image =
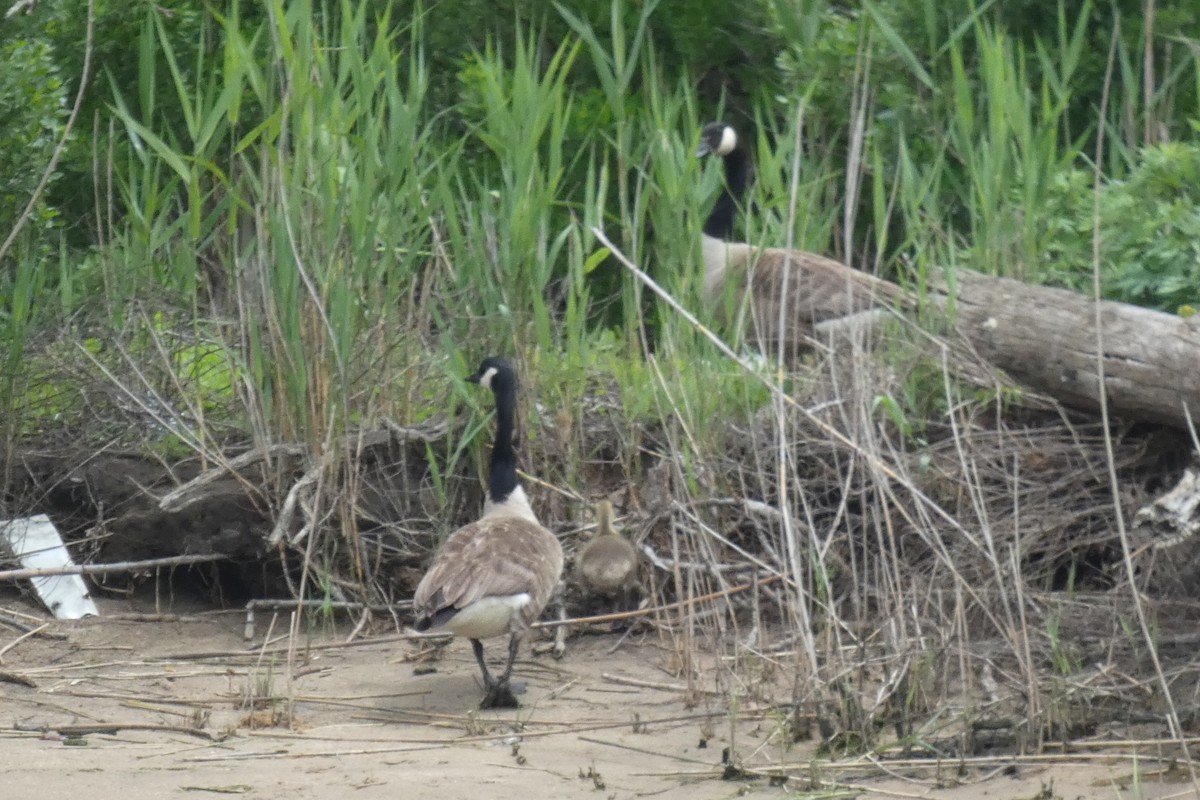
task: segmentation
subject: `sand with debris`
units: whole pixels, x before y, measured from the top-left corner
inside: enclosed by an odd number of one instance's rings
[[[1168,797],[1189,789],[1173,775],[1115,757],[1086,763],[998,765],[961,774],[954,769],[887,778],[879,771],[794,770],[786,783],[755,777],[728,780],[721,756],[728,748],[749,768],[803,764],[815,758],[816,744],[790,741],[766,683],[738,702],[736,716],[715,685],[715,668],[700,668],[691,695],[675,670],[679,656],[655,633],[586,635],[573,638],[563,660],[525,654],[517,669],[529,683],[520,711],[479,711],[476,667],[465,641],[433,654],[428,642],[411,642],[383,632],[346,645],[348,625],[301,632],[289,652],[285,618],[260,620],[253,643],[242,641],[243,617],[237,613],[181,613],[165,621],[134,620],[126,615],[155,612],[153,604],[101,600],[101,619],[50,623],[41,634],[24,638],[1,655],[0,769],[6,797],[150,798],[231,795],[252,798],[485,798],[670,798],[795,797],[818,791],[812,781],[823,781],[822,796],[967,798],[1120,797],[1135,789],[1144,797]],[[14,594],[0,597],[0,614],[41,613]],[[6,627],[0,646],[10,645],[21,635]]]

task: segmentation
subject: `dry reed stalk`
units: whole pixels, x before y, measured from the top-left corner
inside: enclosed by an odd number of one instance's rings
[[[700,759],[690,758],[673,754],[660,752],[649,749],[616,742],[611,742],[587,736],[579,736],[579,740],[595,744],[640,753],[660,758],[684,762],[686,763],[705,764],[710,763]]]
[[[86,8],[86,22],[83,61],[75,100],[58,142],[38,184],[0,247],[0,262],[4,261],[20,232],[29,221],[57,168],[76,122],[91,81],[96,13],[95,12],[95,0],[88,0]],[[12,5],[6,15],[6,19],[14,15],[22,4],[19,2]]]
[[[1200,776],[1184,739],[1185,735],[1176,706],[1171,685],[1167,680],[1159,655],[1155,633],[1151,628],[1140,592],[1136,588],[1136,572],[1131,556],[1132,548],[1125,524],[1121,498],[1120,484],[1109,422],[1108,395],[1105,376],[1104,321],[1101,304],[1101,231],[1100,216],[1101,162],[1103,158],[1105,126],[1101,125],[1097,130],[1096,159],[1093,172],[1092,247],[1092,267],[1097,380],[1100,388],[1099,394],[1100,416],[1103,423],[1107,470],[1111,488],[1111,495],[1125,572],[1136,617],[1167,709],[1171,732],[1180,741],[1182,758],[1188,770],[1194,791],[1200,796]],[[1113,32],[1111,39],[1098,119],[1105,119],[1117,51],[1118,31]],[[1148,3],[1148,10],[1153,13],[1153,3]],[[1152,18],[1147,20],[1147,25],[1152,25]],[[1151,123],[1147,120],[1147,131]]]
[[[637,618],[660,614],[727,597],[747,591],[757,585],[769,584],[781,579],[782,575],[776,574],[767,576],[761,579],[698,596],[688,597],[672,603],[628,611],[559,620],[544,620],[534,623],[531,628],[547,628],[598,623]]]
[[[586,722],[567,725],[555,730],[523,730],[520,735],[524,739],[543,738],[619,728],[630,728],[634,723],[632,719],[620,721]],[[451,739],[411,738],[394,741],[412,744],[471,744],[503,740],[512,736],[511,731],[492,734],[470,734]],[[699,721],[709,721],[715,716],[710,712],[655,718],[639,719],[636,724],[647,728],[657,726],[678,726]],[[773,712],[773,708],[760,711],[741,711],[741,721],[751,721],[766,718]],[[395,722],[391,717],[361,717],[364,721]],[[502,719],[511,715],[498,715]],[[555,726],[563,724],[554,721]]]
[[[963,395],[953,348],[927,336],[946,413],[943,423],[932,417],[915,453],[904,436],[890,434],[872,405],[880,394],[901,395],[904,367],[875,362],[859,342],[849,351],[830,354],[816,369],[828,370],[811,382],[811,395],[784,396],[768,376],[754,374],[770,391],[773,405],[735,439],[737,446],[716,468],[744,497],[721,502],[703,496],[676,503],[669,533],[677,550],[651,563],[675,580],[675,597],[694,595],[692,572],[719,580],[733,570],[713,555],[708,538],[762,568],[786,575],[794,593],[768,593],[801,641],[815,628],[819,638],[795,648],[797,702],[831,703],[857,719],[863,733],[896,705],[914,720],[964,689],[976,704],[982,690],[997,700],[1032,698],[1023,718],[1036,745],[1047,703],[1081,703],[1099,687],[1074,687],[1069,698],[1054,698],[1055,642],[1048,633],[1054,606],[1043,589],[1062,581],[1062,575],[1118,544],[1106,506],[1111,509],[1110,466],[1129,484],[1152,472],[1147,446],[1134,437],[1121,441],[1106,455],[1107,426],[1039,410],[1010,415],[998,400],[989,407]],[[1113,613],[1108,630],[1083,623],[1066,643],[1132,655]],[[612,249],[625,268],[747,372],[755,372],[632,263]],[[798,677],[815,668],[826,680],[838,675],[849,692],[822,699],[818,683]],[[719,634],[740,624],[731,609],[711,619]],[[1157,641],[1183,643],[1193,632],[1162,630]],[[815,613],[813,626],[794,617],[798,603],[808,603]],[[722,515],[718,526],[696,514],[697,507]],[[844,705],[856,693],[870,698],[856,710]],[[867,646],[881,653],[881,658],[863,659]],[[770,512],[759,515],[746,503],[760,504]],[[613,248],[598,230],[598,241]]]
[[[683,694],[696,693],[701,693],[719,696],[724,693],[717,691],[703,690],[690,686],[662,683],[606,673],[601,673],[601,678],[612,683],[642,688],[647,688]]]
[[[129,572],[166,567],[180,566],[226,560],[230,557],[223,554],[194,554],[162,558],[105,564],[67,565],[61,567],[17,569],[0,571],[0,581],[29,579],[35,577],[74,575],[91,575]]]
[[[178,733],[204,738],[214,742],[222,741],[225,737],[202,729],[186,726],[131,722],[125,723],[104,723],[89,724],[53,725],[34,727],[15,726],[10,730],[25,731],[56,732],[64,736],[82,736],[92,734],[115,734],[123,730],[129,730]]]
[[[8,671],[0,671],[0,682],[17,684],[28,688],[35,689],[39,688],[37,683],[22,674]]]
[[[46,616],[31,614],[14,609],[4,608],[3,612],[5,616],[4,621],[7,621],[7,615],[11,615],[16,618],[20,618],[38,624],[46,621]]]
[[[42,622],[42,624],[37,626],[31,631],[26,631],[11,642],[5,645],[0,648],[0,664],[4,663],[4,655],[26,639],[36,636],[50,626],[49,622]]]

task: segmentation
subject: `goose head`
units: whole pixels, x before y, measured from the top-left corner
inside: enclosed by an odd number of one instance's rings
[[[725,122],[715,121],[707,124],[703,127],[696,156],[701,157],[709,155],[726,156],[733,152],[738,147],[738,137],[734,128]]]

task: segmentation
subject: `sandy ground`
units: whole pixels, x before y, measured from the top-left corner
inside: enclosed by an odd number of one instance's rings
[[[124,601],[100,602],[103,618],[70,623],[52,622],[46,631],[63,638],[28,637],[0,656],[0,798],[121,798],[125,800],[233,795],[251,798],[471,798],[598,798],[871,797],[988,798],[1167,797],[1190,793],[1190,784],[1155,776],[1123,759],[952,775],[941,785],[927,777],[840,776],[841,786],[816,791],[804,776],[777,787],[764,780],[722,780],[721,754],[734,738],[734,750],[751,766],[806,762],[814,755],[811,743],[785,746],[768,703],[739,702],[736,725],[720,697],[703,694],[695,705],[686,704],[680,680],[665,669],[675,658],[656,636],[631,637],[611,654],[616,635],[576,637],[561,661],[524,652],[517,671],[530,684],[518,711],[478,711],[477,671],[467,643],[457,640],[436,661],[418,656],[429,647],[384,634],[344,647],[349,628],[304,633],[290,657],[284,641],[262,645],[271,618],[261,619],[253,644],[243,642],[240,614],[181,614],[178,620],[149,622],[112,617],[155,609]],[[14,595],[0,595],[0,614],[41,613]],[[116,723],[122,730],[63,736],[56,728]],[[0,649],[20,634],[1,627]],[[492,642],[488,651],[498,659],[504,647]],[[287,727],[287,697],[293,699],[291,727]]]

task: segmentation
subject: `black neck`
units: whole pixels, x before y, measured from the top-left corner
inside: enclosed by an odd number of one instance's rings
[[[724,156],[725,185],[703,227],[703,234],[726,241],[732,240],[734,223],[738,207],[746,188],[748,175],[748,161],[746,152],[740,143],[731,152]]]
[[[516,386],[506,385],[496,388],[495,397],[497,424],[496,437],[492,451],[488,486],[489,499],[494,503],[502,503],[518,486],[516,453],[513,445],[515,432],[514,425],[516,406]]]

